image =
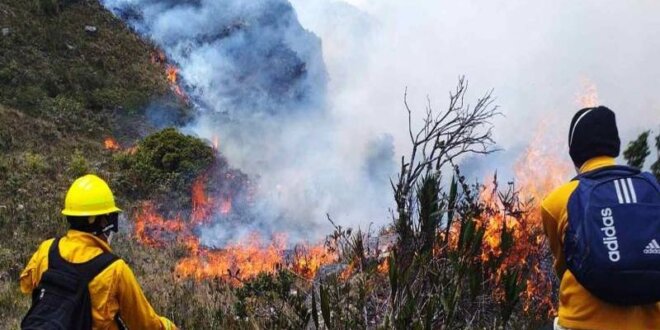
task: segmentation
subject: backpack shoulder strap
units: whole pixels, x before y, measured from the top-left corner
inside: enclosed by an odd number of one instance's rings
[[[52,243],[49,249],[48,258],[48,269],[60,269],[62,270],[68,268],[67,264],[60,254],[59,249],[59,243],[61,238],[57,236]]]
[[[54,269],[67,270],[74,268],[86,279],[90,281],[103,270],[116,261],[120,259],[120,258],[109,252],[105,252],[86,262],[82,263],[72,263],[63,259],[59,251],[59,244],[61,237],[59,237],[54,240],[49,249],[48,259],[49,269]]]
[[[619,176],[623,177],[636,175],[641,173],[641,171],[637,169],[631,167],[620,165],[614,165],[610,166],[607,166],[590,171],[582,173],[573,178],[571,181],[574,181],[582,179],[588,179],[597,180],[604,177],[611,176]]]
[[[95,278],[102,271],[115,262],[120,259],[120,258],[113,254],[108,252],[104,252],[87,262],[80,264],[75,264],[75,267],[79,272],[88,282]]]

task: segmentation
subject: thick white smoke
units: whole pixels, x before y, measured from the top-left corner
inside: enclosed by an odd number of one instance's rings
[[[579,107],[577,99],[590,83],[596,86],[600,103],[616,111],[623,142],[627,142],[643,130],[650,129],[660,133],[660,95],[656,88],[660,71],[657,56],[660,52],[659,21],[660,2],[600,0],[574,1],[474,0],[412,0],[292,0],[302,24],[323,39],[324,55],[330,77],[329,92],[333,114],[341,123],[346,141],[384,132],[393,134],[398,156],[409,150],[405,128],[405,114],[402,110],[402,93],[407,85],[411,102],[421,113],[427,94],[438,109],[446,105],[447,93],[455,84],[457,75],[465,75],[470,80],[472,95],[477,96],[486,89],[494,88],[503,116],[495,121],[495,139],[504,150],[485,162],[481,157],[469,165],[491,173],[497,166],[503,175],[532,139],[542,123],[548,136],[541,147],[559,146],[559,153],[564,154],[570,117]]]
[[[327,76],[320,39],[300,25],[293,7],[285,0],[204,0],[186,1],[164,0],[104,0],[104,5],[138,32],[157,44],[179,68],[186,93],[200,114],[197,120],[183,129],[210,140],[219,137],[220,149],[231,164],[252,177],[257,187],[249,213],[236,221],[221,221],[201,230],[202,240],[206,245],[223,245],[256,230],[266,235],[285,231],[294,242],[301,239],[315,240],[329,232],[328,212],[339,224],[367,226],[370,222],[384,223],[388,221],[389,177],[395,172],[393,140],[385,134],[369,134],[350,142],[350,149],[341,140],[343,127],[331,115],[327,98]]]

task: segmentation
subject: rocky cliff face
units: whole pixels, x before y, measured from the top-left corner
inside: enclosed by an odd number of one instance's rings
[[[103,4],[140,34],[155,42],[180,69],[186,91],[202,112],[214,112],[227,114],[237,120],[258,115],[274,115],[302,111],[319,111],[323,109],[326,81],[326,72],[322,56],[320,40],[301,26],[290,3],[284,0],[240,1],[236,0],[204,1],[146,0],[140,1],[104,0]]]

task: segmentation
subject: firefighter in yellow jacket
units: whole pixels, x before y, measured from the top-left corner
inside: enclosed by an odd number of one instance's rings
[[[549,240],[549,244],[555,258],[555,269],[560,279],[558,318],[555,321],[555,329],[623,330],[628,329],[660,329],[660,303],[641,306],[615,306],[599,300],[587,291],[567,268],[563,249],[564,237],[568,223],[567,208],[569,198],[578,186],[578,181],[572,181],[555,190],[546,197],[542,204],[542,215],[545,231]],[[569,152],[579,174],[613,165],[620,151],[620,142],[614,113],[610,109],[602,107],[582,109],[573,117],[569,132]]]
[[[67,217],[70,227],[66,235],[60,239],[59,252],[64,260],[74,263],[84,263],[105,252],[112,252],[109,243],[112,233],[117,231],[117,216],[121,210],[116,207],[113,194],[105,181],[94,175],[87,175],[76,180],[67,193],[63,215]],[[91,300],[93,329],[117,329],[121,326],[125,326],[129,329],[176,329],[175,325],[169,320],[156,314],[144,295],[132,271],[124,261],[120,259],[111,264],[89,282],[88,286]],[[50,247],[54,240],[51,239],[43,242],[20,275],[20,286],[23,293],[30,294],[39,284],[42,276],[48,268],[48,256]],[[118,314],[121,320],[117,319]]]

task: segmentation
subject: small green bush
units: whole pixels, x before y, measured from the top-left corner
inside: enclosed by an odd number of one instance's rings
[[[70,164],[69,162],[68,166],[67,171],[70,178],[77,178],[86,174],[90,173],[90,165],[84,155],[78,150],[71,156]]]
[[[17,88],[15,96],[11,103],[18,108],[25,109],[28,113],[33,114],[38,114],[38,106],[42,104],[47,97],[47,93],[38,86],[33,85],[31,86],[25,86]]]
[[[49,165],[46,160],[42,155],[29,152],[25,152],[22,158],[23,166],[31,172],[36,174],[40,174],[45,172],[49,169]]]
[[[65,116],[77,116],[82,114],[85,110],[84,105],[75,99],[68,97],[64,95],[59,95],[45,103],[47,104],[49,108],[48,110],[53,113],[57,113],[61,114]]]
[[[190,198],[189,194],[193,181],[213,164],[215,158],[213,149],[204,142],[196,137],[184,135],[173,128],[168,128],[147,137],[138,144],[136,152],[121,154],[115,158],[116,163],[120,170],[119,187],[127,197],[141,199],[156,195],[163,195],[177,206],[184,207],[190,203]]]

